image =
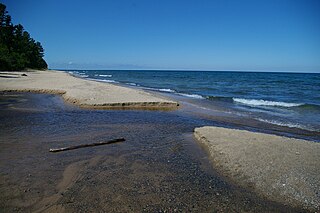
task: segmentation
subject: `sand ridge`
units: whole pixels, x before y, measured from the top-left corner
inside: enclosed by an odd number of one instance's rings
[[[301,206],[309,210],[316,211],[320,211],[320,144],[309,141],[267,134],[217,127],[207,127],[195,128],[194,136],[207,151],[212,159],[213,165],[229,176],[237,183],[246,187],[251,186],[259,194],[271,200],[284,202],[293,206]]]
[[[112,84],[86,80],[74,77],[67,73],[60,71],[53,71],[46,71],[18,72],[0,72],[0,91],[9,92],[25,92],[46,93],[62,95],[65,101],[79,106],[83,108],[105,109],[122,108],[126,109],[130,108],[137,109],[173,109],[178,107],[178,103],[163,97],[140,90],[120,86]],[[22,76],[24,72],[28,76]]]

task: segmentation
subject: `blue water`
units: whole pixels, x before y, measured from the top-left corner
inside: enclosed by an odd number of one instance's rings
[[[70,73],[84,78],[107,82],[124,84],[130,86],[167,93],[196,100],[204,100],[213,105],[223,105],[228,112],[235,112],[234,115],[246,116],[257,121],[290,128],[298,128],[306,130],[320,132],[320,73],[311,74],[301,73],[273,73],[251,72],[219,72],[197,71],[131,71],[127,70],[119,71],[81,71],[77,70]]]

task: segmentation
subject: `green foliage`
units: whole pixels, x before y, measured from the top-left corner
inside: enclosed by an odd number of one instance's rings
[[[47,69],[47,64],[43,58],[44,54],[44,50],[40,43],[31,38],[29,33],[25,30],[21,24],[13,25],[11,21],[11,17],[6,10],[6,6],[0,2],[0,70],[22,70],[27,68],[36,69]]]

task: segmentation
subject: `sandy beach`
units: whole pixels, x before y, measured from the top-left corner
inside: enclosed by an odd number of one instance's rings
[[[74,77],[65,72],[53,71],[31,71],[29,72],[0,72],[0,91],[19,92],[30,92],[56,94],[59,94],[69,103],[75,104],[83,108],[90,108],[103,109],[113,108],[160,109],[168,109],[177,107],[178,103],[143,91],[110,84],[86,80]],[[27,76],[22,75],[23,73]]]
[[[8,1],[0,2],[0,212],[71,213],[75,212],[146,213],[152,212],[165,213],[320,213],[320,0],[302,1],[279,0],[259,1],[104,1],[85,2],[73,1]]]
[[[60,95],[25,93],[3,93],[0,97],[0,192],[0,211],[7,212],[287,212],[308,212],[298,208],[294,208],[261,197],[249,190],[238,186],[230,182],[222,175],[218,174],[208,159],[207,155],[196,142],[193,137],[193,129],[198,125],[209,125],[204,120],[181,115],[182,108],[173,111],[153,110],[99,110],[83,109],[66,103]],[[56,148],[103,141],[124,136],[126,142],[56,153],[48,152],[52,148]]]
[[[196,138],[207,151],[211,158],[214,166],[230,177],[234,181],[243,186],[251,187],[259,194],[269,199],[280,201],[293,206],[301,206],[312,211],[319,211],[320,205],[319,188],[320,190],[320,144],[304,140],[283,137],[267,134],[251,132],[248,131],[206,126],[207,127],[196,128],[194,134]]]
[[[102,209],[110,212],[175,210],[209,212],[215,210],[225,212],[285,212],[318,211],[320,204],[319,194],[320,180],[320,148],[319,144],[308,141],[238,130],[214,127],[196,128],[194,134],[214,164],[209,161],[192,136],[192,131],[195,127],[208,125],[206,120],[184,114],[183,109],[169,112],[164,111],[90,110],[97,109],[173,109],[178,107],[178,102],[140,90],[77,78],[64,72],[50,71],[31,71],[29,72],[0,72],[0,91],[4,91],[1,116],[2,120],[0,145],[1,151],[0,172],[0,189],[6,192],[0,196],[0,207],[9,211],[13,210],[74,212],[80,209],[87,211]],[[90,143],[124,136],[127,143],[94,149],[88,149],[59,154],[48,154],[49,148],[62,147],[84,143]],[[46,95],[46,93],[61,95],[63,100],[86,109],[80,109],[60,102],[56,95]],[[46,164],[39,166],[41,160],[46,160]]]

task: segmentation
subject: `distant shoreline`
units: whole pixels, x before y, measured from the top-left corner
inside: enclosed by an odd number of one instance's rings
[[[301,71],[274,71],[254,70],[200,70],[182,69],[48,69],[53,71],[57,70],[58,71],[66,71],[64,72],[73,71],[81,71],[85,70],[90,71],[152,71],[171,72],[224,72],[239,73],[237,72],[246,73],[284,73],[291,74],[289,73],[296,74],[320,74],[320,71],[305,71],[307,72]]]
[[[165,110],[178,108],[179,104],[169,99],[151,94],[144,91],[115,85],[92,81],[77,78],[65,72],[57,71],[40,71],[32,70],[32,72],[26,71],[27,75],[22,77],[22,72],[0,72],[1,77],[0,80],[0,91],[5,92],[30,92],[41,93],[58,94],[62,96],[66,102],[77,105],[82,108],[103,109],[165,109]]]

